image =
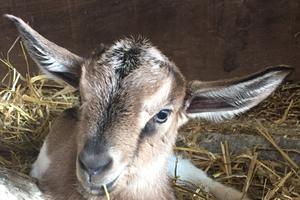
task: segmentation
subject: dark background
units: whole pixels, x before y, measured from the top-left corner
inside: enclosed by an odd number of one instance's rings
[[[286,64],[296,67],[296,72],[289,78],[300,81],[300,0],[294,0],[164,0],[130,0],[126,1],[118,0],[36,0],[1,0],[0,9],[0,14],[10,13],[22,18],[43,35],[58,44],[65,47],[78,54],[86,56],[101,42],[108,44],[125,36],[140,35],[147,37],[181,68],[183,73],[190,79],[210,80],[245,75],[271,65]],[[8,50],[17,36],[16,28],[7,20],[1,17],[0,22],[0,49],[1,57],[5,57]],[[24,59],[18,44],[11,54],[11,59],[14,65],[22,72],[26,72]],[[5,68],[0,64],[0,77],[4,74]],[[37,72],[36,67],[32,65],[31,72]]]

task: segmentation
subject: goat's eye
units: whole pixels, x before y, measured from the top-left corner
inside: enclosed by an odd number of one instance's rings
[[[171,111],[172,110],[166,109],[164,109],[160,111],[156,114],[155,119],[155,121],[158,123],[162,123],[166,122]]]

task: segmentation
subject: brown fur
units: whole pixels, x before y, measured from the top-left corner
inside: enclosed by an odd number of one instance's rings
[[[172,79],[172,91],[164,104],[172,104],[175,117],[181,107],[185,88],[182,76],[178,74],[177,69],[170,69],[168,65],[161,69],[166,72],[157,74],[155,78],[153,74],[147,70],[148,65],[127,76],[123,81],[122,85],[125,89],[120,88],[116,95],[120,95],[120,100],[111,105],[112,113],[114,113],[114,119],[106,121],[106,126],[110,128],[107,137],[109,142],[104,145],[113,145],[121,149],[126,157],[122,158],[129,162],[126,171],[118,184],[120,189],[117,189],[110,194],[112,199],[174,199],[173,192],[169,185],[166,170],[161,172],[159,179],[151,183],[145,188],[136,187],[133,191],[129,189],[130,185],[137,185],[139,181],[142,177],[136,176],[137,172],[145,167],[145,165],[151,165],[150,161],[155,159],[165,153],[164,163],[167,159],[167,155],[171,154],[173,145],[177,134],[177,124],[176,120],[170,125],[171,129],[166,134],[162,133],[155,133],[156,136],[140,138],[141,131],[139,127],[135,127],[137,122],[136,117],[141,106],[136,102],[141,102],[156,92],[160,85],[163,85],[165,80]],[[86,108],[77,119],[77,110],[67,111],[55,122],[47,138],[48,150],[48,154],[52,163],[40,182],[41,188],[46,191],[52,191],[49,195],[58,199],[79,199],[83,197],[77,193],[78,185],[76,175],[76,149],[78,153],[83,146],[86,138],[95,134],[93,131],[98,130],[94,126],[99,120],[98,114],[104,111],[103,96],[112,91],[106,91],[108,87],[104,87],[102,78],[107,78],[109,73],[98,72],[90,66],[88,75],[82,78],[89,78],[89,85],[82,80],[82,85],[85,89],[80,91],[88,92],[88,94],[82,94],[83,100],[83,104]],[[93,92],[100,92],[92,97],[88,97],[94,88],[88,88],[93,80],[95,80],[92,86],[97,87],[96,83],[103,84],[98,86],[105,91],[97,90]],[[122,111],[117,110],[125,107],[129,110],[123,116]],[[153,82],[153,88],[148,87],[149,81]],[[87,195],[89,200],[96,197]],[[134,155],[136,148],[138,148],[138,154]],[[152,114],[151,115],[155,114],[158,110],[154,110]],[[150,188],[152,190],[144,190]]]

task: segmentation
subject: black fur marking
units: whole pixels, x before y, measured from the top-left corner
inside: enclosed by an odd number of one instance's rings
[[[144,134],[150,135],[154,133],[156,129],[156,124],[152,118],[146,125],[142,131],[143,135]]]
[[[116,73],[119,74],[120,78],[124,78],[133,71],[143,65],[151,62],[155,64],[160,62],[155,57],[147,52],[150,48],[154,48],[149,41],[141,37],[136,39],[134,38],[127,38],[118,41],[108,49],[105,53],[105,62],[112,66]]]
[[[132,70],[136,69],[139,64],[139,58],[141,50],[137,48],[132,48],[127,51],[124,52],[122,63],[125,67],[122,73],[123,76],[127,76]]]
[[[155,133],[157,129],[157,123],[156,123],[154,118],[153,118],[151,119],[150,119],[142,130],[140,135],[140,139],[142,139],[146,136],[152,136],[154,133],[155,135]]]
[[[137,69],[140,64],[140,60],[141,49],[140,49],[137,47],[133,47],[129,49],[121,48],[115,49],[112,54],[112,56],[116,57],[119,61],[121,64],[122,65],[116,68],[116,72],[120,74],[122,78],[126,76],[135,69]]]

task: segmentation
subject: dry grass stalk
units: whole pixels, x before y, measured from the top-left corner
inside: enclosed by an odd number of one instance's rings
[[[247,177],[244,184],[243,189],[244,190],[242,190],[244,194],[247,193],[248,190],[252,182],[252,180],[256,170],[257,161],[257,157],[258,155],[255,151],[254,154],[251,160],[248,171]]]
[[[261,135],[265,137],[274,147],[274,148],[278,150],[285,160],[290,164],[293,169],[298,171],[299,170],[299,166],[289,157],[289,155],[284,152],[276,143],[270,134],[266,129],[267,128],[264,128],[262,124],[258,121],[258,125],[259,127],[257,129]]]
[[[227,176],[231,176],[232,172],[231,165],[231,163],[229,151],[228,143],[226,140],[223,145],[223,143],[221,143],[221,146],[222,152],[224,163],[225,169]]]
[[[278,184],[276,184],[274,188],[268,192],[264,198],[264,200],[268,200],[271,199],[280,188],[283,187],[284,184],[287,180],[289,178],[292,176],[293,172],[289,172],[285,177],[280,180]]]

